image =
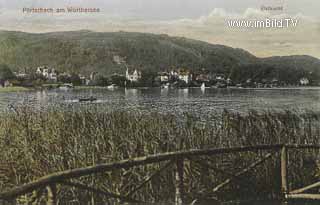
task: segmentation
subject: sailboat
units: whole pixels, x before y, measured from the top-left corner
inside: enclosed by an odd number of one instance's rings
[[[117,88],[119,87],[115,84],[114,84],[107,86],[107,89],[112,90],[116,88]]]
[[[169,83],[165,84],[160,87],[163,89],[168,89],[169,87]]]
[[[205,89],[206,88],[205,83],[202,83],[201,88],[201,89]]]

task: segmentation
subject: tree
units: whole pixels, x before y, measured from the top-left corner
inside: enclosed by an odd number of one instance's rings
[[[81,80],[78,74],[72,73],[70,79],[71,83],[76,86],[81,85]]]
[[[14,74],[8,66],[4,64],[0,64],[0,79],[3,80],[10,80],[15,78],[15,75]]]
[[[108,81],[107,77],[106,77],[102,75],[98,75],[98,77],[97,75],[93,83],[93,84],[97,86],[107,86],[109,82]]]
[[[116,75],[112,75],[111,78],[112,83],[118,85],[118,86],[122,86],[122,88],[125,84],[126,78],[124,76]]]
[[[146,70],[142,72],[142,75],[140,81],[139,79],[140,83],[140,86],[153,86],[156,76],[157,78],[157,73],[149,70]]]
[[[65,83],[71,83],[71,76],[67,75],[59,75],[58,78],[58,82]]]

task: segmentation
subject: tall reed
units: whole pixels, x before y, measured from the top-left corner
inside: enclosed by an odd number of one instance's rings
[[[27,107],[19,107],[12,113],[3,113],[0,118],[0,190],[5,190],[29,182],[52,172],[104,163],[153,154],[181,150],[240,146],[266,144],[292,143],[297,144],[319,144],[320,136],[320,114],[309,111],[301,114],[292,111],[272,112],[263,112],[251,111],[244,115],[226,110],[213,120],[203,121],[189,114],[179,117],[168,114],[117,111],[113,112],[102,112],[94,108],[78,110],[61,111],[57,109],[46,111],[35,111]],[[199,159],[192,159],[186,162],[185,170],[186,176],[185,185],[188,201],[196,198],[205,200],[213,197],[229,200],[245,198],[275,198],[280,194],[279,157],[274,157],[254,171],[244,176],[244,180],[237,180],[213,196],[211,191],[214,186],[227,178],[225,174],[213,171],[198,163]],[[161,167],[163,163],[99,174],[78,179],[83,183],[116,193],[126,194],[142,181],[145,176],[152,173]],[[290,174],[290,187],[296,187],[313,182],[319,173],[318,168],[318,153],[313,151],[291,153],[289,168]],[[175,180],[174,171],[175,167],[171,167],[132,196],[138,199],[148,201],[172,202],[174,198]],[[233,173],[240,170],[262,156],[266,152],[251,153],[227,154],[210,157],[202,157],[201,160],[210,166]],[[108,199],[75,189],[66,188],[61,186],[59,190],[59,201],[65,203],[72,201],[76,203],[88,202],[93,199],[98,203],[104,201],[115,202],[111,199]]]

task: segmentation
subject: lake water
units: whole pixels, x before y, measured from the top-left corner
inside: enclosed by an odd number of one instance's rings
[[[294,201],[288,202],[272,201],[253,201],[249,202],[235,203],[228,204],[228,203],[224,205],[316,205],[320,203],[316,201]]]
[[[0,110],[3,111],[7,109],[9,105],[17,106],[22,105],[30,105],[37,109],[46,109],[51,107],[74,108],[84,108],[94,105],[100,106],[101,109],[118,110],[118,109],[125,110],[150,111],[180,114],[187,112],[191,112],[197,115],[208,115],[220,112],[224,109],[241,112],[246,112],[251,109],[262,110],[274,110],[293,109],[298,111],[303,110],[307,110],[320,111],[320,87],[315,88],[259,89],[240,89],[236,88],[220,89],[208,88],[202,91],[200,88],[178,89],[165,89],[155,88],[133,89],[127,89],[121,88],[113,90],[103,89],[77,89],[66,91],[59,90],[41,91],[16,92],[10,93],[0,92]],[[96,102],[79,102],[79,99],[92,97],[97,98]]]

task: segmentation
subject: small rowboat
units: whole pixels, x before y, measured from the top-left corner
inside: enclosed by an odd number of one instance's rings
[[[80,97],[79,102],[92,102],[97,101],[97,98],[91,97],[89,98],[81,98]]]

